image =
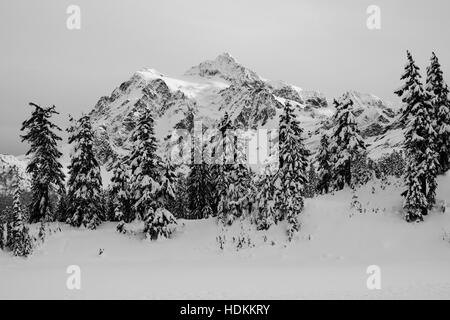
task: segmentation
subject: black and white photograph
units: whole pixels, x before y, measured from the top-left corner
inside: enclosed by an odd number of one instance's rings
[[[170,311],[176,315],[201,319],[242,315],[277,316],[275,301],[326,300],[450,300],[450,2],[446,0],[223,0],[0,0],[0,300],[112,300],[179,301]],[[221,303],[210,307],[208,301]]]

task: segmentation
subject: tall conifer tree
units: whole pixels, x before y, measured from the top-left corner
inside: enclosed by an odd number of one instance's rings
[[[22,141],[26,141],[30,144],[30,148],[26,155],[31,157],[27,167],[27,172],[32,176],[32,200],[30,206],[30,222],[37,222],[43,219],[52,220],[55,208],[51,200],[51,194],[64,191],[64,175],[62,171],[62,165],[58,162],[62,154],[58,149],[57,144],[61,139],[54,131],[62,131],[58,126],[51,122],[50,118],[57,113],[54,106],[49,108],[43,108],[33,103],[29,103],[34,109],[30,118],[23,122],[21,130],[26,133],[21,136]]]
[[[75,121],[72,118],[72,125],[69,129],[69,143],[73,145],[73,151],[71,157],[71,162],[69,168],[68,195],[69,193],[68,214],[68,222],[72,225],[78,227],[82,225],[91,229],[95,229],[101,222],[104,217],[104,209],[102,205],[102,180],[100,172],[100,165],[96,158],[93,143],[94,136],[90,119],[88,115],[83,115],[79,120]]]

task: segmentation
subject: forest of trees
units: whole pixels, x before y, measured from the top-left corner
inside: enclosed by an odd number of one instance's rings
[[[382,179],[388,176],[403,177],[406,189],[403,194],[405,219],[409,222],[421,222],[436,203],[437,176],[450,170],[450,112],[449,91],[435,53],[427,70],[425,84],[421,82],[420,70],[409,51],[406,65],[401,80],[405,83],[395,93],[402,99],[404,107],[399,121],[405,132],[404,148],[376,161],[369,158],[354,115],[354,102],[348,93],[333,101],[337,112],[331,120],[333,126],[321,136],[319,150],[314,154],[306,148],[302,126],[297,117],[294,104],[285,103],[279,119],[278,152],[278,166],[256,171],[246,163],[246,149],[233,133],[235,128],[227,113],[218,124],[218,135],[202,144],[193,143],[191,157],[202,161],[193,161],[184,168],[177,167],[158,153],[158,142],[155,136],[152,110],[143,108],[130,138],[131,149],[128,155],[119,157],[111,167],[111,180],[108,185],[102,180],[101,164],[96,155],[91,117],[84,115],[77,120],[71,119],[68,141],[72,147],[68,176],[64,174],[60,159],[62,155],[58,148],[60,128],[53,123],[51,118],[56,112],[55,107],[45,108],[32,103],[33,110],[30,118],[22,123],[22,140],[29,144],[27,173],[31,176],[31,200],[24,201],[19,177],[14,185],[13,204],[0,215],[0,248],[9,250],[19,256],[27,256],[32,253],[34,240],[29,234],[27,223],[41,223],[41,234],[45,232],[45,224],[56,220],[73,226],[95,229],[104,221],[116,221],[118,233],[127,233],[127,224],[137,220],[143,221],[145,238],[155,240],[162,237],[170,238],[178,219],[202,219],[213,217],[223,226],[231,226],[237,219],[247,218],[260,230],[266,230],[275,224],[285,221],[287,238],[291,241],[301,229],[301,216],[306,198],[341,190],[347,187],[355,189],[373,179]],[[206,143],[213,143],[212,154],[204,152],[207,148]]]

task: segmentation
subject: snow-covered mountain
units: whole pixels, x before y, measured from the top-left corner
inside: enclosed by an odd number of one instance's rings
[[[6,155],[0,154],[0,195],[4,195],[12,190],[12,186],[16,180],[17,176],[19,177],[23,188],[27,189],[30,185],[30,180],[29,176],[26,172],[26,160],[24,156],[17,157],[10,155]]]
[[[317,91],[309,90],[281,81],[268,80],[242,65],[227,53],[223,53],[213,60],[209,60],[192,67],[181,76],[174,77],[166,75],[154,69],[145,68],[132,74],[130,78],[122,83],[108,96],[102,96],[90,112],[96,133],[96,147],[98,156],[102,163],[106,164],[116,159],[118,155],[125,154],[130,147],[128,139],[131,131],[135,126],[138,114],[143,107],[153,109],[155,116],[155,131],[162,148],[167,147],[169,137],[174,129],[192,129],[194,120],[200,120],[205,127],[214,128],[227,111],[236,127],[245,129],[268,128],[278,128],[278,118],[285,103],[289,102],[295,106],[300,121],[305,130],[308,146],[312,151],[316,150],[322,134],[329,131],[334,110],[332,99]],[[350,91],[349,94],[355,105],[355,114],[362,133],[368,143],[371,156],[376,157],[395,148],[400,147],[403,139],[401,130],[395,125],[399,109],[373,95]],[[9,168],[16,164],[22,176],[26,177],[24,157],[0,156],[0,162],[3,168],[0,172],[0,185],[7,186],[11,178]],[[70,147],[62,146],[64,166],[68,164]]]
[[[192,129],[194,118],[201,121],[205,127],[214,127],[227,112],[236,126],[240,128],[252,129],[264,127],[269,128],[277,128],[279,115],[284,104],[288,101],[297,107],[297,111],[307,134],[310,147],[314,150],[318,143],[320,134],[328,129],[330,118],[334,111],[333,106],[322,93],[311,90],[305,90],[297,86],[280,81],[266,80],[253,71],[240,64],[229,53],[223,53],[213,60],[208,60],[191,68],[181,76],[175,77],[168,76],[153,69],[143,69],[134,73],[131,78],[120,85],[108,96],[102,97],[95,106],[91,114],[97,133],[97,145],[101,160],[105,162],[126,151],[129,146],[127,142],[130,132],[134,128],[139,110],[145,107],[151,108],[155,114],[156,134],[161,142],[165,141],[174,129]],[[351,91],[350,94],[355,104],[357,120],[363,135],[368,138],[384,134],[396,120],[396,110],[376,96]]]

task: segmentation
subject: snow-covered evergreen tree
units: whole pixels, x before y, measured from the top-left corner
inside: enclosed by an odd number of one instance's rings
[[[0,249],[4,250],[9,248],[11,243],[11,229],[13,218],[13,211],[11,207],[10,206],[6,206],[3,210],[0,211]]]
[[[416,65],[411,53],[407,50],[407,58],[408,60],[404,68],[404,72],[401,77],[401,79],[405,83],[394,93],[401,98],[405,106],[401,118],[401,122],[404,126],[408,123],[409,117],[411,113],[411,110],[414,104],[414,100],[417,98],[417,94],[406,94],[409,93],[415,93],[416,88],[422,87],[421,81],[420,68]]]
[[[251,173],[248,167],[244,164],[240,163],[235,163],[237,164],[232,165],[229,173],[230,177],[229,181],[230,183],[226,194],[226,198],[228,203],[228,211],[223,217],[222,221],[226,224],[230,225],[238,218],[243,216],[247,211],[247,199],[251,192]]]
[[[450,110],[449,89],[443,77],[441,66],[434,52],[433,51],[430,65],[427,69],[427,76],[425,89],[430,98],[430,102],[435,112],[430,115],[434,118],[433,120],[434,130],[436,134],[435,149],[439,156],[439,172],[443,173],[450,169]]]
[[[213,215],[215,201],[214,196],[215,188],[213,176],[214,172],[212,169],[213,166],[210,162],[210,156],[206,151],[206,147],[198,138],[192,141],[190,169],[187,179],[187,187],[189,218],[194,219],[203,219]]]
[[[219,220],[226,225],[230,225],[246,211],[247,202],[246,200],[249,195],[251,186],[251,173],[246,162],[246,156],[245,143],[239,135],[239,131],[232,124],[227,113],[219,126],[219,136],[216,143],[213,159],[215,159],[217,165],[213,168],[213,172],[215,183],[216,195],[219,200],[217,208],[217,215]]]
[[[405,218],[408,222],[423,221],[423,216],[427,214],[428,202],[426,195],[423,191],[423,178],[426,167],[423,162],[419,162],[417,167],[417,161],[414,154],[409,154],[410,159],[409,159],[405,177],[406,181],[407,189],[403,194],[405,198],[404,204],[404,208],[406,212]]]
[[[11,234],[9,242],[10,248],[14,255],[19,256],[26,257],[32,253],[33,249],[33,243],[31,238],[29,234],[29,231],[25,224],[23,217],[23,211],[20,199],[21,193],[20,187],[17,183],[14,193],[13,208],[13,219],[11,223]]]
[[[146,216],[146,219],[150,219],[145,221],[145,228],[144,232],[147,238],[153,240],[157,240],[161,238],[170,238],[175,229],[177,222],[174,216],[169,211],[164,208],[157,208],[155,212]],[[151,207],[149,210],[153,210]]]
[[[159,207],[166,208],[164,209],[169,210],[171,204],[176,198],[176,191],[177,177],[174,166],[167,160],[162,166],[162,174],[160,180],[160,189],[157,196],[159,204]]]
[[[321,138],[320,145],[316,160],[318,164],[318,180],[317,191],[320,193],[329,193],[332,183],[332,156],[330,151],[330,147],[329,138],[325,133]]]
[[[82,225],[93,230],[100,224],[104,214],[102,204],[102,180],[100,172],[100,166],[95,156],[93,145],[93,132],[89,116],[83,115],[79,120],[75,121],[72,118],[72,125],[69,129],[69,143],[73,145],[73,151],[71,155],[71,162],[69,166],[69,171],[68,192],[69,196],[68,211],[68,222],[72,225],[78,227]]]
[[[68,218],[68,201],[69,197],[64,189],[63,191],[59,193],[58,200],[56,206],[56,213],[55,215],[56,221],[62,222],[66,222]]]
[[[435,149],[436,134],[435,129],[434,114],[434,109],[432,105],[430,95],[424,92],[420,78],[419,69],[415,64],[410,53],[408,51],[408,64],[401,79],[405,81],[404,87],[396,91],[406,105],[402,118],[407,124],[405,136],[405,147],[407,155],[406,185],[408,189],[403,193],[405,199],[406,221],[422,221],[428,210],[435,203],[436,177],[438,164],[438,155]]]
[[[201,219],[206,218],[213,214],[213,210],[212,208],[214,187],[211,174],[210,165],[204,163],[199,164],[191,164],[191,169],[187,180],[187,184],[189,200],[189,217],[193,219]]]
[[[131,193],[132,207],[136,215],[147,221],[153,221],[152,217],[147,215],[152,215],[157,207],[157,194],[160,189],[160,175],[161,161],[157,153],[157,141],[154,132],[154,121],[151,111],[146,107],[142,112],[138,120],[136,127],[132,133],[131,140],[133,144],[131,154],[129,160],[131,171]]]
[[[308,171],[308,179],[307,183],[305,187],[305,197],[308,198],[313,198],[316,194],[317,193],[318,179],[317,175],[316,170],[313,163],[310,163]]]
[[[268,166],[266,167],[263,175],[256,184],[257,185],[256,194],[253,201],[254,203],[255,220],[256,224],[258,230],[267,230],[276,222],[277,212],[276,203],[277,205],[277,194],[274,182],[274,175]]]
[[[229,210],[226,221],[229,225],[238,218],[243,217],[249,212],[249,198],[253,191],[252,186],[252,173],[248,165],[247,158],[246,141],[241,131],[239,130],[234,130],[233,151],[233,163],[230,168],[230,184],[227,191],[227,198],[229,202]]]
[[[231,183],[232,173],[232,166],[234,159],[234,143],[233,126],[227,112],[218,127],[219,131],[219,135],[216,138],[214,150],[212,156],[212,160],[214,164],[212,169],[213,179],[215,186],[215,197],[217,200],[217,217],[223,224],[232,223],[234,219],[229,219],[228,215],[230,214],[230,200],[228,197],[228,190]]]
[[[188,211],[189,207],[189,203],[188,184],[187,179],[183,173],[178,173],[176,181],[176,188],[175,186],[176,191],[175,196],[176,196],[175,200],[170,207],[169,211],[173,213],[176,218],[189,218]]]
[[[4,221],[3,217],[5,216],[5,210],[2,210],[0,213],[0,250],[4,250],[6,248],[8,240],[8,224]]]
[[[354,188],[364,185],[370,181],[374,176],[374,170],[370,167],[368,155],[367,151],[364,150],[356,153],[352,163],[351,170],[351,176],[352,176],[351,180],[352,182],[351,187]]]
[[[292,106],[288,102],[284,107],[284,111],[280,118],[279,141],[279,169],[276,174],[275,183],[277,190],[277,202],[276,207],[279,212],[279,220],[286,219],[289,225],[288,236],[289,240],[292,240],[295,234],[300,228],[299,215],[302,212],[304,204],[304,189],[307,182],[307,175],[308,157],[309,153],[304,144],[303,131],[297,119]]]
[[[399,152],[395,150],[390,154],[384,155],[377,161],[376,166],[376,174],[377,178],[383,179],[389,176],[393,176],[399,178],[403,176],[406,170],[407,165],[402,151]]]
[[[21,130],[26,133],[21,136],[22,141],[26,141],[31,145],[26,155],[31,157],[27,167],[27,172],[32,176],[32,201],[30,205],[30,222],[37,222],[43,219],[53,219],[54,207],[51,201],[51,194],[64,190],[64,175],[62,171],[62,165],[58,162],[62,154],[57,147],[57,143],[62,139],[54,132],[62,130],[50,121],[51,116],[57,113],[54,106],[49,108],[43,108],[33,103],[29,105],[35,108],[30,118],[23,122]]]
[[[126,163],[126,159],[120,159],[115,165],[113,169],[111,180],[111,194],[114,211],[114,216],[117,221],[125,223],[130,223],[134,219],[132,208],[131,208],[129,179],[128,171],[128,167]]]
[[[343,189],[345,185],[352,186],[352,177],[351,173],[352,167],[352,163],[358,154],[359,153],[365,150],[365,146],[364,141],[360,135],[353,112],[353,102],[347,92],[339,101],[334,101],[336,109],[336,113],[333,120],[335,125],[331,141],[330,148],[332,153],[333,181],[335,189],[339,190]]]

